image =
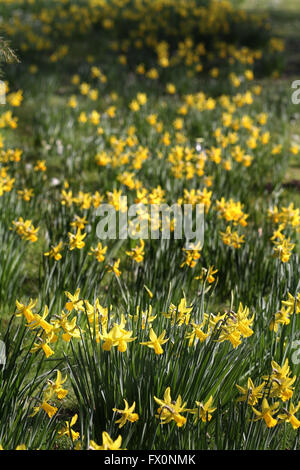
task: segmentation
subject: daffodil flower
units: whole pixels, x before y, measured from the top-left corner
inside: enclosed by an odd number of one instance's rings
[[[37,304],[37,300],[33,301],[31,298],[28,305],[27,305],[20,303],[17,299],[16,302],[17,311],[16,316],[19,316],[24,315],[28,323],[29,323],[33,322],[35,318],[33,313],[32,310],[35,306]]]
[[[134,422],[138,420],[139,418],[138,414],[133,412],[135,408],[135,401],[131,407],[129,407],[128,403],[124,398],[125,407],[124,411],[113,407],[113,411],[118,413],[121,414],[121,418],[116,421],[116,424],[119,424],[119,428],[121,428],[125,425],[127,421]]]
[[[270,428],[276,426],[277,422],[277,420],[273,418],[272,414],[276,413],[277,410],[279,406],[279,402],[274,403],[273,405],[269,406],[268,402],[266,398],[264,398],[262,402],[262,410],[260,411],[256,410],[253,406],[252,408],[253,412],[258,416],[252,421],[257,421],[261,419],[263,419],[265,422],[268,428]]]
[[[182,427],[186,422],[186,418],[180,414],[189,411],[185,407],[186,403],[182,403],[181,395],[179,395],[176,401],[172,401],[170,393],[170,386],[165,391],[163,400],[158,398],[154,396],[154,399],[160,406],[157,411],[158,414],[154,416],[160,419],[162,424],[166,424],[174,420],[178,427]]]
[[[95,441],[91,440],[89,450],[121,450],[120,448],[122,444],[122,438],[120,435],[114,442],[113,440],[109,435],[107,432],[103,432],[102,435],[102,444],[101,446],[97,444],[96,443]]]
[[[165,339],[166,330],[162,330],[164,331],[157,337],[157,336],[153,329],[151,327],[149,335],[150,337],[150,341],[144,342],[139,343],[155,350],[155,354],[159,355],[164,353],[163,348],[160,346],[164,344],[169,340],[169,338]]]
[[[242,387],[236,384],[236,386],[241,394],[243,394],[236,400],[239,401],[247,401],[250,405],[254,405],[258,403],[258,398],[261,398],[263,394],[262,391],[265,386],[265,382],[264,382],[256,388],[250,377],[249,376],[247,383],[247,387]]]
[[[67,379],[67,375],[63,380],[62,377],[61,373],[58,369],[57,374],[57,376],[55,382],[53,382],[50,380],[48,380],[48,388],[44,391],[44,396],[47,402],[55,393],[59,400],[65,398],[69,391],[65,389],[61,386],[66,382]]]
[[[210,396],[206,403],[196,401],[196,404],[197,408],[192,410],[189,410],[189,412],[195,415],[195,423],[201,418],[202,422],[206,422],[211,420],[212,416],[212,413],[217,409],[212,407],[213,400],[213,396]]]
[[[65,420],[65,425],[62,429],[58,431],[58,435],[61,437],[63,436],[67,436],[71,438],[73,442],[74,441],[75,441],[79,438],[80,434],[80,433],[73,430],[72,427],[76,424],[78,417],[78,416],[76,413],[72,418],[70,422],[66,421]]]
[[[282,422],[288,422],[292,425],[293,429],[298,429],[300,426],[300,421],[295,417],[295,413],[299,410],[300,406],[300,401],[297,406],[291,403],[290,406],[289,410],[285,409],[278,415],[278,419]]]

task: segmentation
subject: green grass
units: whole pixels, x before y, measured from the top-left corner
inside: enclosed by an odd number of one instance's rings
[[[292,11],[300,11],[298,0],[285,0],[287,1],[279,0],[244,0],[240,2],[242,7],[253,10],[258,10],[262,9],[271,12],[278,10],[283,10],[287,12]]]

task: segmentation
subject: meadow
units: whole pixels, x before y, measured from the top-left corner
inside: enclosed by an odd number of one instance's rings
[[[0,448],[4,450],[294,450],[299,449],[300,405],[300,267],[299,263],[300,205],[300,104],[294,101],[292,83],[299,79],[300,9],[296,2],[189,0],[0,0],[0,33],[14,53],[2,60],[2,92],[6,104],[0,104],[0,341]],[[143,219],[149,221],[149,207],[163,204],[204,208],[204,240],[187,248],[185,237],[175,237],[174,213],[167,219],[170,238],[138,236]],[[134,237],[99,238],[99,208],[108,203],[120,218],[126,211],[121,198],[127,196],[127,205],[141,204],[138,223],[128,222]],[[157,230],[162,233],[162,220],[158,219]]]

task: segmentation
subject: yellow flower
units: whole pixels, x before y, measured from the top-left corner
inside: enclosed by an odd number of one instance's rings
[[[159,355],[164,353],[163,348],[160,346],[164,344],[169,340],[169,338],[165,339],[166,330],[162,330],[164,331],[157,337],[157,336],[153,329],[151,328],[149,333],[150,341],[144,342],[139,343],[155,350],[155,354]]]
[[[87,121],[88,120],[85,112],[81,112],[78,118],[78,122],[82,123],[86,123]]]
[[[140,246],[136,246],[136,247],[129,251],[126,251],[126,254],[138,263],[142,262],[144,258],[144,248],[145,244],[143,240],[141,238],[140,242]]]
[[[282,324],[287,325],[290,323],[290,314],[289,310],[282,307],[275,315],[273,320],[271,321],[270,326],[270,330],[273,331],[277,332],[278,328],[278,324]]]
[[[147,95],[144,93],[138,93],[137,96],[137,101],[138,101],[140,105],[145,105],[147,101]]]
[[[31,298],[28,305],[27,305],[20,303],[17,299],[16,302],[17,311],[16,316],[20,316],[23,314],[25,317],[28,323],[31,323],[35,318],[33,313],[32,310],[35,306],[37,303],[37,298],[34,302]]]
[[[122,415],[120,419],[119,419],[114,423],[119,424],[119,428],[121,428],[125,425],[127,421],[134,422],[138,420],[139,418],[138,414],[133,412],[135,408],[135,401],[131,407],[129,407],[128,403],[124,398],[125,408],[124,410],[120,410],[113,407],[113,411],[118,413]]]
[[[75,432],[72,428],[76,423],[78,418],[78,416],[76,413],[72,418],[70,422],[66,421],[65,420],[65,425],[62,429],[58,431],[58,435],[61,436],[65,436],[71,437],[72,441],[76,441],[79,438],[80,434],[79,432]]]
[[[73,295],[67,291],[65,291],[65,295],[67,296],[70,301],[66,303],[65,308],[70,312],[74,309],[77,311],[84,311],[84,309],[83,300],[80,300],[80,288],[78,288],[74,294],[75,295]]]
[[[76,316],[69,322],[68,319],[70,313],[65,314],[67,313],[62,312],[62,314],[60,318],[55,322],[55,326],[58,328],[59,327],[63,328],[64,332],[66,332],[62,335],[62,339],[67,342],[68,342],[73,338],[77,338],[78,340],[81,336],[80,331],[76,324],[77,319]]]
[[[133,100],[130,104],[129,107],[132,111],[136,112],[140,109],[140,105],[138,101],[137,100]]]
[[[157,315],[152,315],[152,307],[150,304],[149,309],[150,310],[143,311],[142,310],[140,314],[140,306],[137,306],[135,315],[132,315],[128,314],[129,317],[134,319],[137,323],[141,318],[141,327],[143,331],[147,325],[151,325],[152,322],[156,319]]]
[[[107,265],[106,268],[108,271],[109,272],[114,272],[114,274],[119,278],[122,272],[119,270],[120,258],[119,258],[111,265]]]
[[[230,341],[234,348],[235,348],[241,344],[241,337],[248,337],[252,335],[254,331],[249,327],[253,324],[254,315],[250,318],[248,318],[249,312],[249,307],[244,307],[240,302],[239,307],[237,313],[231,310],[225,313],[224,317],[219,317],[219,320],[221,320],[219,328],[220,332],[217,342],[222,342],[227,340]]]
[[[178,427],[182,427],[186,422],[186,418],[179,413],[185,413],[188,411],[185,407],[186,403],[182,404],[182,400],[180,394],[176,401],[172,401],[170,393],[170,386],[165,391],[163,400],[158,398],[154,396],[154,399],[160,406],[157,411],[158,414],[154,416],[160,419],[161,424],[166,424],[174,420]]]
[[[7,97],[7,102],[11,105],[16,107],[20,106],[23,100],[22,90],[18,90],[17,92],[8,94]]]
[[[277,420],[273,418],[272,414],[276,413],[277,410],[279,406],[279,402],[274,403],[273,405],[269,406],[268,402],[265,397],[262,402],[262,410],[260,411],[256,410],[253,406],[252,409],[256,415],[257,417],[252,421],[257,421],[261,419],[263,419],[265,422],[268,428],[270,428],[276,426],[277,422]]]
[[[98,242],[97,247],[95,248],[91,248],[91,251],[87,254],[92,255],[94,254],[98,262],[103,262],[105,259],[105,254],[107,250],[107,246],[103,247],[101,242]]]
[[[74,228],[76,228],[82,230],[86,227],[85,226],[87,223],[86,217],[82,217],[82,218],[76,215],[75,216],[75,220],[69,224]]]
[[[206,403],[196,401],[196,404],[197,408],[189,411],[189,412],[195,415],[195,423],[201,418],[202,422],[206,422],[211,420],[212,416],[212,414],[216,409],[211,406],[213,401],[213,397],[211,395],[210,397]]]
[[[191,312],[193,308],[191,307],[187,307],[186,300],[185,298],[182,298],[178,306],[177,307],[173,304],[171,303],[169,307],[168,313],[163,313],[163,314],[166,318],[170,318],[173,324],[176,322],[178,325],[187,324],[189,323],[190,316],[190,312]]]
[[[73,195],[72,191],[68,191],[62,190],[61,195],[61,203],[62,205],[66,205],[67,207],[71,207],[74,201]]]
[[[201,256],[200,252],[202,249],[200,242],[199,243],[190,249],[187,249],[183,248],[182,251],[184,251],[186,259],[185,260],[180,266],[182,268],[186,265],[190,267],[190,268],[194,268],[196,266],[197,262]]]
[[[289,410],[285,409],[278,415],[279,420],[284,422],[288,422],[292,425],[293,429],[298,429],[300,426],[300,421],[294,416],[297,411],[299,410],[300,406],[300,402],[297,403],[299,404],[295,407],[291,402]]]
[[[143,75],[145,72],[145,68],[144,64],[139,64],[136,68],[136,73],[141,74],[139,75]]]
[[[36,228],[32,225],[31,220],[25,220],[25,222],[21,216],[18,221],[13,221],[12,224],[14,225],[14,229],[21,237],[21,238],[31,242],[36,242],[38,239],[37,235],[36,235],[39,229],[39,227]]]
[[[48,338],[43,339],[40,337],[38,337],[39,343],[34,343],[33,347],[30,350],[31,353],[33,353],[41,349],[42,349],[46,357],[48,358],[53,355],[54,355],[54,352],[48,343],[50,342],[50,337]]]
[[[283,301],[282,300],[282,305],[286,306],[287,310],[289,314],[293,314],[295,308],[295,312],[296,314],[300,313],[300,293],[296,296],[294,297],[292,294],[288,293],[288,299]]]
[[[146,74],[147,77],[154,80],[158,79],[159,76],[158,73],[157,69],[153,68],[151,68]]]
[[[289,377],[290,373],[291,373],[290,368],[288,362],[287,358],[284,364],[281,368],[275,361],[271,361],[272,369],[272,373],[270,376],[262,377],[271,383],[270,397],[279,397],[283,401],[287,401],[292,397],[293,393],[294,387],[291,387],[296,380],[296,376],[292,377]]]
[[[238,311],[235,313],[233,313],[233,318],[228,320],[227,323],[235,324],[237,328],[244,337],[248,337],[252,335],[254,331],[249,327],[253,325],[252,324],[254,319],[254,315],[250,318],[248,318],[249,312],[249,308],[245,306],[244,308],[241,302],[239,305]]]
[[[294,154],[294,155],[298,155],[299,151],[299,149],[297,145],[291,145],[290,148],[290,152]]]
[[[174,84],[170,83],[169,82],[166,86],[166,91],[170,94],[175,94],[176,92],[176,88]]]
[[[288,262],[295,246],[295,244],[291,243],[290,242],[290,238],[284,238],[281,240],[277,241],[273,241],[274,245],[275,245],[273,249],[274,251],[274,257],[278,257],[284,263]]]
[[[100,114],[96,111],[92,111],[91,116],[90,114],[90,119],[93,124],[96,125],[100,122]],[[92,101],[96,101],[98,99],[99,93],[97,89],[93,89],[89,91],[89,97]]]
[[[149,288],[145,285],[144,284],[144,288],[148,294],[151,299],[153,298],[153,294]]]
[[[241,344],[241,334],[237,329],[235,326],[222,326],[221,332],[217,341],[219,342],[230,341],[233,347],[235,348]]]
[[[36,163],[35,167],[34,165],[34,169],[35,171],[39,171],[43,172],[47,170],[46,169],[45,160],[38,160]]]
[[[115,117],[116,111],[116,107],[114,106],[110,106],[106,111],[108,116],[111,118]]]
[[[246,79],[249,80],[249,81],[254,79],[254,75],[252,70],[246,70],[244,73]]]
[[[42,409],[46,412],[50,419],[55,415],[58,410],[58,408],[51,405],[45,401],[44,400],[41,404],[41,405],[34,407],[34,412],[29,416],[32,417],[35,415]]]
[[[22,451],[27,450],[26,446],[25,444],[21,444],[17,446],[15,450],[20,451],[20,450]]]
[[[38,314],[33,314],[33,320],[26,325],[28,328],[33,329],[40,327],[44,330],[46,334],[50,334],[54,326],[45,320],[48,314],[48,308],[49,307],[45,306],[43,316],[41,316]]]
[[[72,108],[76,108],[78,103],[77,102],[76,96],[74,95],[72,95],[69,100],[68,102],[68,106]]]
[[[249,376],[247,383],[247,387],[242,387],[236,384],[236,386],[242,395],[236,400],[239,401],[247,401],[250,405],[254,405],[258,402],[258,398],[260,398],[263,396],[262,391],[265,385],[265,381],[260,385],[257,387],[255,387],[250,377]]]
[[[117,191],[115,187],[113,191],[114,192],[109,192],[107,193],[108,199],[108,203],[113,205],[114,207],[117,211],[126,212],[127,210],[127,206],[126,197],[124,201],[124,197],[122,195],[122,190]]]
[[[241,247],[241,244],[245,242],[244,237],[244,235],[239,235],[237,231],[233,232],[231,232],[231,228],[232,227],[228,226],[226,228],[226,232],[220,232],[221,237],[224,244],[232,247],[237,249]]]
[[[63,246],[63,242],[61,242],[56,246],[51,246],[51,250],[48,252],[44,253],[44,256],[50,256],[48,257],[53,258],[57,261],[61,259],[62,258],[62,254],[61,256],[60,252]]]
[[[207,319],[205,318],[203,322],[201,324],[197,324],[193,322],[191,324],[193,328],[192,332],[186,335],[186,338],[189,339],[189,348],[193,345],[195,338],[201,342],[204,342],[210,334],[210,332],[205,333],[203,330],[204,327]]]
[[[215,67],[210,70],[210,74],[213,78],[217,78],[219,75],[219,69],[216,67]]]
[[[134,341],[136,337],[132,338],[132,331],[128,331],[124,329],[125,324],[125,320],[123,315],[122,315],[120,324],[115,323],[112,329],[108,333],[105,325],[103,325],[103,333],[99,336],[104,342],[102,348],[106,351],[110,351],[112,347],[118,346],[118,351],[123,352],[127,351],[127,343]]]
[[[218,269],[214,269],[214,266],[210,266],[208,270],[207,269],[203,267],[200,275],[195,277],[196,280],[199,280],[203,282],[206,280],[210,284],[214,282],[215,280],[214,273],[215,275],[218,271]]]
[[[48,380],[48,387],[44,393],[44,395],[47,402],[55,393],[59,400],[63,399],[68,394],[68,390],[64,389],[62,386],[66,381],[67,380],[67,376],[63,379],[60,371],[57,371],[57,376],[55,382]]]
[[[74,85],[79,85],[80,81],[80,77],[77,73],[75,76],[74,74],[71,80],[71,83]]]
[[[87,95],[89,91],[90,87],[91,86],[87,83],[84,82],[80,84],[80,91],[82,95]]]
[[[71,251],[75,249],[75,248],[80,249],[81,249],[85,246],[85,242],[83,242],[83,239],[86,237],[87,233],[81,234],[81,229],[78,229],[76,233],[75,234],[69,233],[71,232],[68,233],[69,239],[69,246]]]
[[[102,444],[101,446],[97,444],[96,443],[95,441],[91,440],[89,450],[121,450],[120,448],[122,444],[122,438],[120,435],[114,442],[113,440],[109,435],[107,432],[103,432],[102,435]]]
[[[26,189],[22,190],[19,190],[18,193],[18,198],[22,198],[24,201],[29,202],[31,198],[33,195],[33,189]]]

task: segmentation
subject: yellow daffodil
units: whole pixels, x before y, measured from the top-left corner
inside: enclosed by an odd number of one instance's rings
[[[91,440],[89,450],[121,450],[120,448],[122,444],[122,438],[120,435],[114,442],[113,440],[109,435],[107,432],[103,432],[102,435],[102,444],[101,446],[97,444],[96,443],[95,441]]]
[[[279,402],[274,403],[273,405],[269,406],[268,402],[265,397],[262,402],[262,407],[261,411],[256,410],[253,406],[252,409],[254,413],[255,413],[257,417],[252,421],[257,421],[261,419],[263,419],[265,422],[268,428],[270,428],[276,426],[278,421],[277,420],[273,418],[273,414],[277,412],[279,406]]]
[[[138,414],[134,413],[135,405],[135,401],[132,406],[129,407],[128,403],[124,398],[125,408],[124,410],[113,408],[113,411],[118,413],[121,414],[121,418],[115,421],[116,424],[119,424],[119,428],[121,428],[125,425],[127,421],[134,422],[138,420],[139,418]]]
[[[212,417],[212,413],[217,409],[212,407],[213,400],[213,396],[210,396],[206,403],[196,401],[196,404],[197,408],[192,410],[189,410],[189,412],[195,415],[195,423],[200,419],[200,417],[203,422],[209,422]]]
[[[166,330],[162,330],[164,331],[158,336],[156,334],[152,328],[151,328],[149,333],[150,341],[145,342],[141,342],[140,344],[148,347],[154,349],[155,353],[155,354],[159,355],[164,353],[163,349],[161,346],[166,343],[169,339],[170,338],[165,338]]]
[[[182,403],[182,401],[180,394],[175,402],[171,399],[170,388],[169,386],[165,391],[163,400],[154,396],[154,399],[160,406],[157,411],[157,415],[154,416],[160,420],[162,424],[166,424],[174,420],[178,427],[182,427],[186,422],[186,418],[180,414],[189,411],[185,408],[186,403]]]

